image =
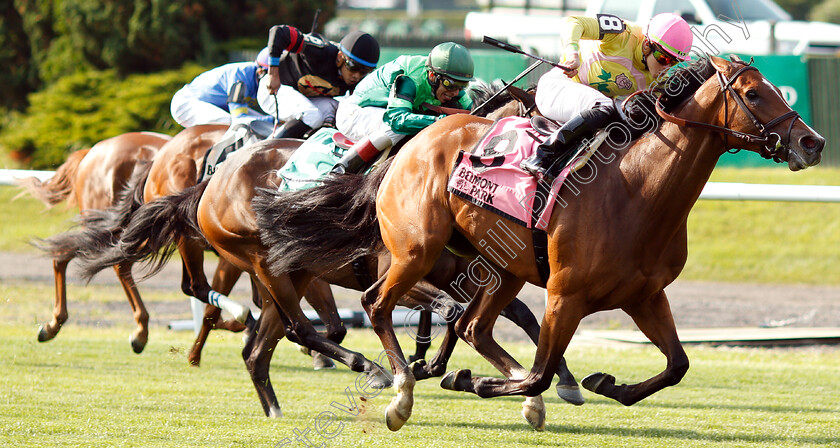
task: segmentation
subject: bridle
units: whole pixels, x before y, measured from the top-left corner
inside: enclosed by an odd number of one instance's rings
[[[706,129],[724,135],[724,147],[728,147],[728,137],[738,138],[751,144],[758,144],[761,148],[759,154],[766,159],[772,159],[778,163],[781,159],[778,153],[781,148],[789,147],[790,141],[790,133],[795,122],[800,116],[798,112],[791,110],[763,124],[757,118],[747,106],[743,99],[734,89],[732,85],[739,76],[749,70],[759,70],[751,65],[744,65],[729,79],[715,66],[716,73],[724,98],[724,127],[680,118],[666,112],[661,104],[661,96],[656,102],[656,110],[659,116],[682,127],[692,127]],[[735,102],[758,130],[758,135],[736,131],[727,127],[729,116],[728,97],[727,93],[731,95]],[[783,142],[781,136],[777,133],[769,131],[775,126],[787,120],[791,120],[787,132],[787,141]]]

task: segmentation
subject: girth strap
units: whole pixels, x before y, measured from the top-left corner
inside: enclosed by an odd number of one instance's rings
[[[544,286],[546,285],[550,274],[550,266],[548,260],[548,254],[547,250],[548,246],[547,233],[537,227],[537,222],[548,202],[549,195],[551,194],[551,185],[541,181],[537,183],[537,197],[545,198],[545,200],[534,200],[534,208],[531,213],[531,225],[533,246],[536,264],[541,281]]]

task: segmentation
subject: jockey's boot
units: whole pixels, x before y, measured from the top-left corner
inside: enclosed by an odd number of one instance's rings
[[[534,154],[529,158],[524,160],[520,163],[520,167],[525,171],[548,182],[553,182],[554,176],[550,174],[554,165],[564,163],[573,150],[577,143],[578,138],[590,129],[581,115],[578,115],[567,122],[559,129],[552,134],[546,141],[538,145]]]
[[[554,180],[553,167],[564,167],[570,160],[581,138],[604,127],[619,116],[613,104],[600,104],[572,118],[556,131],[544,142],[539,145],[533,155],[520,163],[520,168],[529,173],[550,183]]]
[[[350,147],[339,162],[331,169],[331,174],[360,173],[374,161],[380,152],[368,137],[356,142],[351,148]]]
[[[296,119],[291,119],[286,122],[272,134],[270,138],[276,139],[283,138],[301,138],[312,128],[301,121]]]

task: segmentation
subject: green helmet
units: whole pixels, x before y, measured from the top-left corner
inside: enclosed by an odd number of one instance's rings
[[[425,65],[438,74],[444,75],[458,81],[462,81],[466,82],[474,80],[474,64],[472,58],[468,49],[461,45],[451,42],[445,42],[434,47],[431,51]]]

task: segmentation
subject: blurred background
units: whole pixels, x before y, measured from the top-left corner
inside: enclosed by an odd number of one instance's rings
[[[0,149],[0,168],[52,169],[62,163],[69,153],[126,131],[151,130],[174,135],[181,129],[169,116],[169,102],[174,92],[201,72],[225,63],[252,59],[266,43],[268,29],[275,24],[291,24],[307,32],[314,29],[336,42],[349,31],[360,29],[376,36],[383,47],[381,64],[403,54],[425,54],[437,43],[454,40],[470,48],[476,61],[476,75],[485,81],[512,79],[532,62],[527,58],[481,44],[482,35],[500,38],[546,58],[556,58],[556,18],[570,14],[612,13],[643,23],[647,14],[666,11],[679,13],[702,31],[719,24],[732,33],[741,30],[720,20],[744,24],[745,36],[705,34],[703,51],[715,54],[738,53],[747,59],[754,55],[759,68],[777,85],[794,108],[828,140],[823,165],[840,165],[838,118],[840,63],[840,0],[643,0],[331,0],[202,0],[0,0]],[[771,166],[756,156],[742,154],[722,160],[723,164]],[[533,84],[547,69],[542,66],[518,84]]]

